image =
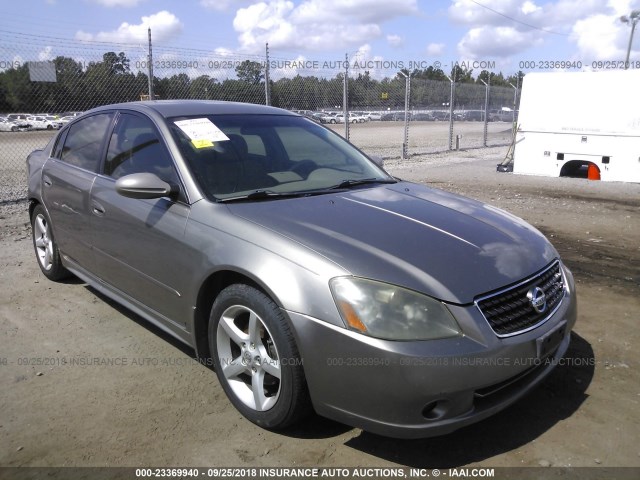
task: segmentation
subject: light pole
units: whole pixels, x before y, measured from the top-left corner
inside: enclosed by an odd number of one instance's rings
[[[640,10],[634,10],[627,16],[625,15],[619,18],[624,23],[631,24],[631,31],[628,46],[625,64],[625,69],[628,69],[629,63],[630,54],[632,46],[633,38],[636,25],[640,19]]]

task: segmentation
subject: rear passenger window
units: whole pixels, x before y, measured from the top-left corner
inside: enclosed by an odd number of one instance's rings
[[[56,141],[54,148],[53,148],[51,153],[51,157],[59,159],[61,159],[61,155],[62,153],[65,140],[68,130],[64,130],[66,131],[61,132]]]
[[[109,128],[113,114],[111,113],[92,115],[80,121],[71,126],[65,140],[60,157],[62,161],[93,172],[97,172],[100,164],[101,147],[106,134]]]

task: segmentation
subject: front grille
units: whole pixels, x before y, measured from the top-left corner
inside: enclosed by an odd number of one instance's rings
[[[560,305],[565,293],[564,281],[559,261],[555,262],[538,274],[510,288],[482,297],[475,302],[493,330],[499,336],[510,336],[530,330],[548,319]],[[534,308],[533,303],[528,297],[528,293],[532,291],[535,287],[539,287],[545,294],[546,306],[542,311],[538,311]]]

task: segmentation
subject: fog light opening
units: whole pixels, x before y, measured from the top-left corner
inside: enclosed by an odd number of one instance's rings
[[[448,402],[445,400],[437,400],[429,403],[425,405],[422,411],[422,415],[425,419],[430,420],[436,420],[441,418],[447,413],[448,407]]]

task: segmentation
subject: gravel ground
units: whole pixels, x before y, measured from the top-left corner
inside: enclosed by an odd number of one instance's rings
[[[640,466],[640,448],[637,443],[640,420],[639,327],[640,313],[640,184],[592,182],[585,180],[518,176],[494,171],[506,152],[505,147],[438,154],[385,164],[393,175],[489,202],[529,221],[548,236],[576,276],[580,313],[566,361],[535,391],[510,408],[485,421],[440,438],[411,441],[387,439],[314,416],[297,428],[277,433],[262,430],[242,418],[227,401],[213,372],[195,361],[193,352],[77,280],[60,283],[48,282],[39,271],[32,250],[25,203],[0,204],[0,329],[3,347],[0,356],[0,466],[406,466],[426,468],[528,466]],[[104,365],[93,359],[120,359],[120,364]]]

